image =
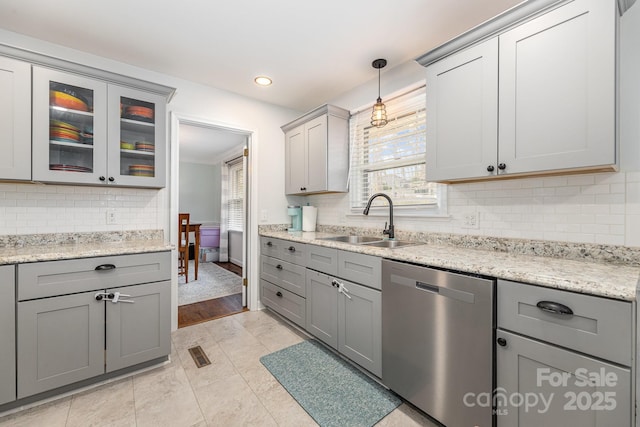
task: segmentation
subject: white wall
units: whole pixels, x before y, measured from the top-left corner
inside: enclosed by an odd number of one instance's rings
[[[204,224],[220,222],[221,195],[221,163],[213,164],[202,164],[183,162],[179,162],[179,211],[190,213],[191,221]]]
[[[396,230],[441,232],[506,237],[640,246],[640,50],[636,47],[640,36],[640,6],[634,6],[621,18],[620,109],[620,172],[552,177],[544,177],[448,185],[449,216],[445,218],[431,218],[411,219],[395,217]],[[358,213],[351,215],[348,194],[310,196],[300,203],[308,202],[319,207],[318,224],[375,227],[382,230],[386,217],[366,217]],[[382,75],[382,97],[401,88],[424,81],[424,69],[416,64],[405,64]],[[372,103],[377,95],[377,78],[330,102],[352,110]],[[479,213],[479,229],[468,229],[463,226],[463,215],[473,212]]]

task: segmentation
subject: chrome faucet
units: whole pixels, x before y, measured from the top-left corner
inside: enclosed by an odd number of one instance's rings
[[[385,229],[383,230],[383,234],[389,235],[389,239],[394,239],[393,211],[393,204],[391,198],[387,194],[381,193],[376,193],[370,197],[365,208],[363,212],[364,215],[368,215],[373,200],[379,196],[383,197],[387,199],[389,204],[389,223],[387,229],[387,224],[385,221]]]

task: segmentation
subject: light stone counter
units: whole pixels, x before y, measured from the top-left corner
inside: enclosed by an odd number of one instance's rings
[[[151,230],[147,231],[88,233],[44,234],[37,235],[0,236],[0,265],[15,264],[81,258],[133,254],[172,250],[172,246],[163,239],[161,230]]]
[[[603,263],[532,255],[518,254],[432,243],[420,244],[392,249],[371,247],[364,245],[356,245],[319,239],[338,235],[332,233],[310,232],[291,232],[261,229],[260,235],[372,255],[390,259],[510,280],[514,281],[634,302],[640,277],[640,266]]]

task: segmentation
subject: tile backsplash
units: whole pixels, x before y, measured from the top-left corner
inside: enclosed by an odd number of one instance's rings
[[[436,218],[402,217],[397,208],[395,220],[396,230],[446,233],[614,245],[640,246],[640,172],[618,172],[510,179],[448,185],[448,216]],[[348,194],[310,195],[303,201],[318,207],[318,224],[330,225],[374,227],[378,224],[381,231],[387,218],[383,216],[362,216],[360,211],[351,213]],[[477,214],[478,228],[472,228],[465,225],[465,217],[469,214]]]
[[[0,183],[0,235],[117,231],[134,230],[151,230],[163,228],[163,221],[166,216],[161,212],[162,190],[153,189],[111,188],[21,183]],[[115,224],[107,224],[107,215],[109,211],[115,213]]]

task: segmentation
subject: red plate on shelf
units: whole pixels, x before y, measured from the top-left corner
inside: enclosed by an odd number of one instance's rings
[[[56,164],[50,164],[50,170],[61,171],[82,172],[88,173],[92,172],[92,168],[85,167],[76,165]]]

